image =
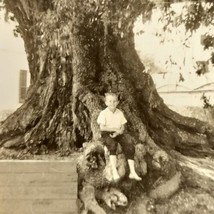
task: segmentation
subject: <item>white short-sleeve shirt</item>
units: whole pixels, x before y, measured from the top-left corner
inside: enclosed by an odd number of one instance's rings
[[[99,117],[98,115],[97,123],[100,125],[104,125],[108,128],[116,129],[120,129],[121,125],[124,125],[127,121],[122,111],[118,109],[115,110],[115,112],[112,112],[107,106],[107,108],[100,112]]]

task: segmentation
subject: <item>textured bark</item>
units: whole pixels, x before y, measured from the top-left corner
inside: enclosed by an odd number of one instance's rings
[[[87,22],[88,18],[83,12],[87,5],[82,5],[80,1],[76,1],[73,7],[72,26],[68,23],[66,27],[73,33],[67,40],[67,44],[72,44],[62,61],[60,46],[51,46],[45,51],[41,51],[41,45],[38,41],[39,31],[36,16],[40,13],[50,10],[53,14],[51,1],[45,5],[38,1],[17,0],[15,4],[12,0],[5,0],[6,5],[15,15],[19,23],[21,34],[24,40],[31,74],[31,83],[26,101],[23,105],[0,125],[0,146],[20,148],[24,148],[33,153],[38,152],[43,148],[52,149],[60,149],[61,154],[68,154],[74,147],[81,147],[84,141],[96,141],[100,138],[96,119],[100,110],[104,108],[103,96],[106,91],[117,91],[120,95],[120,103],[119,107],[124,113],[128,121],[127,129],[133,137],[136,148],[142,144],[146,152],[141,151],[135,158],[138,165],[138,169],[144,177],[140,190],[150,194],[144,196],[143,203],[147,203],[150,197],[156,200],[165,199],[175,193],[182,183],[196,188],[200,188],[202,192],[206,192],[212,195],[214,188],[213,162],[207,162],[207,157],[213,159],[214,135],[214,128],[206,123],[193,118],[184,117],[169,109],[158,94],[152,79],[150,75],[144,71],[144,67],[137,54],[134,47],[134,37],[132,30],[134,17],[140,12],[141,6],[124,32],[122,37],[118,30],[117,16],[113,22],[106,22],[99,19],[92,24]],[[130,193],[136,188],[136,183],[130,186],[127,182],[123,189]],[[163,190],[168,184],[171,188],[167,194],[163,194]],[[91,185],[85,186],[85,190],[91,189]],[[112,5],[109,10],[114,13]],[[145,162],[148,167],[145,171]],[[137,1],[132,2],[138,6]],[[94,195],[93,190],[89,194]],[[28,10],[30,6],[33,10]],[[122,25],[127,23],[123,21]],[[137,197],[132,195],[129,197]]]
[[[61,63],[60,53],[58,49],[50,47],[48,51],[42,50],[41,42],[38,41],[39,33],[36,16],[51,7],[50,1],[45,4],[41,3],[41,1],[26,1],[22,0],[14,2],[9,0],[5,2],[8,9],[13,12],[19,23],[19,30],[23,38],[28,59],[31,78],[31,84],[28,91],[26,102],[0,126],[1,144],[8,145],[8,140],[11,147],[21,146],[26,148],[31,152],[39,151],[36,147],[44,146],[50,149],[53,148],[61,148],[63,153],[68,152],[76,145],[72,139],[72,108],[71,110],[72,102],[72,54],[66,58],[66,63]],[[17,136],[23,136],[19,138],[19,143],[17,140]]]

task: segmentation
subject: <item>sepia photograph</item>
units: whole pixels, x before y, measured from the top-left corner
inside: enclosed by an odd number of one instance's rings
[[[50,0],[0,0],[0,187],[0,214],[159,214],[214,214],[214,23],[214,0]]]

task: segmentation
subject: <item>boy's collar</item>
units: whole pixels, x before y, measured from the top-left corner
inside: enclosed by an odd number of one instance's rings
[[[114,113],[119,110],[116,108],[114,112],[112,111],[107,107],[105,108],[112,113]]]

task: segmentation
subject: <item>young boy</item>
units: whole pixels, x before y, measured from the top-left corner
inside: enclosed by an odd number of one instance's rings
[[[125,117],[124,116],[123,112],[118,109],[117,108],[118,103],[119,105],[118,96],[114,93],[106,93],[105,96],[105,103],[107,107],[107,108],[100,112],[99,117],[98,115],[97,123],[100,125],[101,135],[104,141],[105,146],[107,147],[110,153],[110,162],[112,167],[113,177],[113,178],[116,182],[120,177],[116,168],[117,162],[116,154],[117,146],[119,142],[125,155],[128,160],[128,163],[130,171],[129,178],[134,179],[140,181],[142,177],[139,177],[135,171],[134,164],[134,158],[135,148],[133,144],[127,141],[123,134],[124,130],[124,126],[127,121]]]

